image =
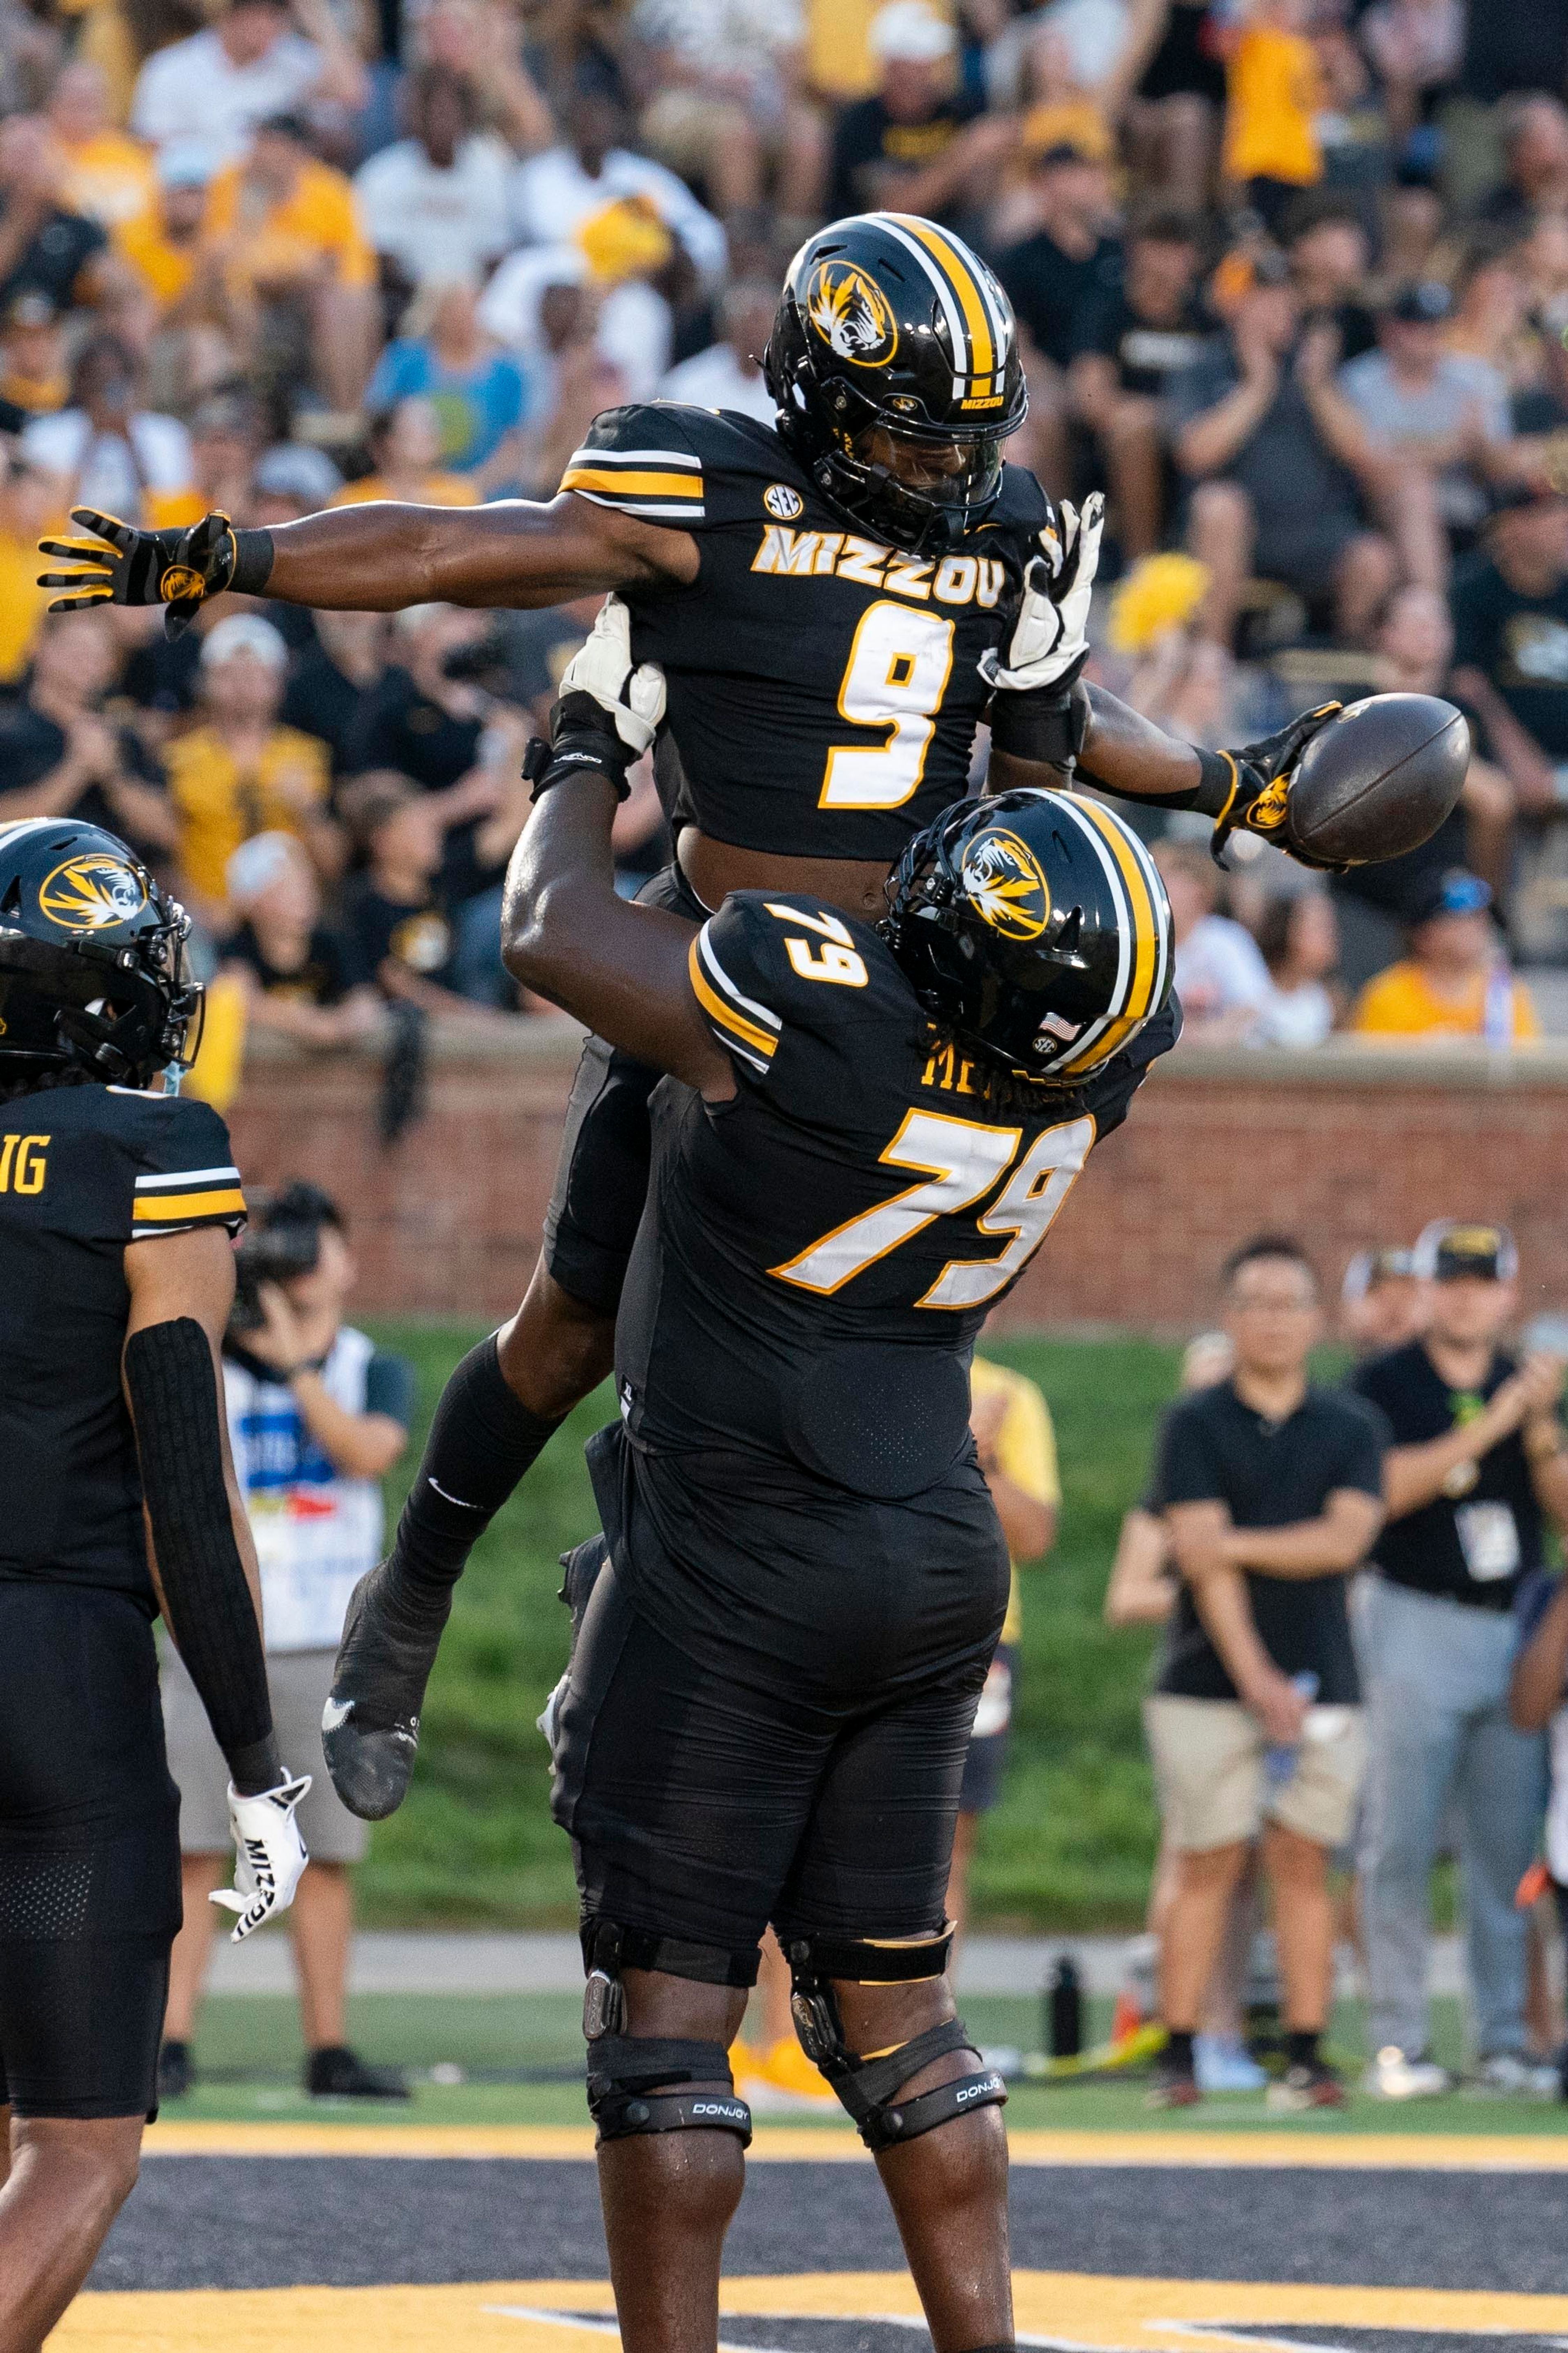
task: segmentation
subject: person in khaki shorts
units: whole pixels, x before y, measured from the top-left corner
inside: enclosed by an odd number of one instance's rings
[[[1160,1998],[1168,2037],[1152,2100],[1165,2106],[1196,2102],[1192,2042],[1237,1878],[1255,1841],[1272,1890],[1290,2064],[1269,2102],[1291,2109],[1341,2105],[1345,2094],[1318,2047],[1331,1997],[1333,1926],[1327,1880],[1330,1853],[1348,1837],[1364,1761],[1361,1699],[1346,1609],[1346,1586],[1381,1525],[1384,1424],[1362,1399],[1310,1386],[1306,1364],[1323,1325],[1313,1266],[1292,1240],[1264,1235],[1236,1252],[1225,1269],[1225,1324],[1237,1353],[1232,1377],[1178,1402],[1164,1421],[1157,1489],[1183,1581],[1145,1721],[1167,1837],[1180,1861],[1163,1941]]]

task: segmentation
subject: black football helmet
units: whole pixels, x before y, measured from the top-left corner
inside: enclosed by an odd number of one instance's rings
[[[73,1065],[107,1082],[142,1088],[166,1065],[189,1068],[199,1042],[203,991],[187,972],[184,945],[191,924],[182,907],[169,900],[124,843],[104,829],[66,819],[30,819],[0,826],[0,1077],[19,1079]]]
[[[763,363],[767,384],[779,411],[779,432],[826,498],[878,537],[904,551],[930,555],[953,547],[988,515],[1000,491],[1003,441],[1025,421],[1027,396],[1011,306],[993,273],[952,233],[915,216],[877,212],[839,220],[806,240],[791,263]]]
[[[1023,1078],[1061,1087],[1076,1086],[1126,1046],[1164,1004],[1171,987],[1173,944],[1169,906],[1160,875],[1137,834],[1108,808],[1081,796],[1052,790],[1024,789],[954,805],[911,841],[889,883],[889,913],[881,931],[928,1013],[981,1059]]]

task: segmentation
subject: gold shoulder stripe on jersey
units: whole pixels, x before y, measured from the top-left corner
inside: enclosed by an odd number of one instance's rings
[[[175,1220],[246,1214],[246,1201],[242,1189],[236,1188],[180,1194],[161,1193],[136,1197],[133,1207],[133,1220],[139,1224],[162,1224]]]
[[[743,1041],[766,1060],[771,1060],[778,1042],[776,1038],[728,1005],[711,987],[701,968],[698,950],[698,941],[694,937],[689,949],[689,974],[693,990],[703,1011],[734,1037]]]
[[[628,499],[649,498],[679,498],[700,503],[704,491],[701,476],[670,472],[639,471],[614,468],[573,466],[562,476],[561,491],[595,491]]]

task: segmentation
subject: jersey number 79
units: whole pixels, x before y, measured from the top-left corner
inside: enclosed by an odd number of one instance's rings
[[[871,1264],[909,1242],[938,1219],[968,1209],[992,1189],[1010,1167],[1014,1171],[999,1195],[973,1220],[980,1235],[1011,1237],[999,1255],[949,1262],[915,1304],[926,1308],[970,1310],[994,1297],[1019,1274],[1043,1240],[1079,1174],[1095,1140],[1095,1120],[1089,1114],[1043,1132],[1014,1169],[1023,1130],[973,1123],[942,1113],[910,1110],[879,1160],[886,1166],[925,1172],[929,1178],[845,1222],[770,1273],[821,1295],[834,1294]]]

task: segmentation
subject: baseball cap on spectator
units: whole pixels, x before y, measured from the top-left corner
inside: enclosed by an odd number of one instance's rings
[[[951,21],[928,0],[890,0],[872,17],[867,39],[871,55],[880,62],[933,63],[952,56],[957,48],[957,37]]]
[[[200,659],[202,670],[208,671],[237,657],[249,656],[280,670],[288,666],[289,651],[285,639],[273,625],[255,614],[236,614],[218,622],[204,639]]]
[[[1440,325],[1451,316],[1455,306],[1451,290],[1438,280],[1407,283],[1394,290],[1388,301],[1385,315],[1401,323],[1429,326]]]
[[[260,895],[298,862],[303,854],[294,836],[275,830],[255,835],[241,844],[229,857],[225,871],[227,895],[234,903],[251,900]]]
[[[1423,1279],[1441,1282],[1468,1277],[1497,1282],[1511,1282],[1518,1273],[1518,1249],[1510,1230],[1500,1224],[1472,1223],[1456,1219],[1438,1219],[1429,1224],[1418,1238],[1414,1252],[1415,1271]]]
[[[0,329],[38,330],[57,324],[60,315],[58,308],[49,295],[37,290],[23,288],[12,295],[0,312]]]
[[[575,240],[587,260],[593,278],[601,284],[616,284],[628,278],[651,275],[666,266],[674,249],[674,237],[649,198],[635,194],[616,200],[581,223],[574,232]]]
[[[1415,1251],[1405,1247],[1384,1246],[1355,1252],[1346,1268],[1342,1287],[1342,1299],[1347,1306],[1360,1303],[1382,1282],[1409,1280],[1416,1273]]]
[[[174,138],[167,142],[158,153],[155,164],[157,185],[165,190],[206,186],[216,174],[217,164],[213,151],[205,141],[188,138]]]
[[[1448,869],[1416,902],[1410,918],[1412,927],[1448,915],[1470,915],[1484,912],[1491,906],[1493,895],[1489,885],[1481,878],[1462,869]]]
[[[300,501],[306,507],[324,506],[342,485],[342,474],[324,451],[303,444],[280,442],[265,450],[256,463],[252,478],[254,489],[259,495]]]

